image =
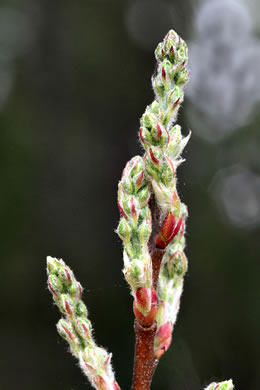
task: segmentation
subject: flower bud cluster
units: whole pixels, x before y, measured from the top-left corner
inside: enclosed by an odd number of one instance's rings
[[[181,202],[176,189],[176,170],[181,161],[180,156],[191,135],[184,138],[178,125],[172,126],[184,97],[183,89],[189,77],[186,66],[187,60],[187,45],[172,29],[157,47],[155,54],[158,63],[156,75],[152,79],[152,84],[157,98],[146,109],[140,122],[139,138],[145,150],[143,158],[135,157],[126,165],[119,185],[118,202],[121,218],[117,231],[124,244],[124,271],[125,277],[131,287],[134,297],[134,313],[139,322],[144,325],[151,324],[156,314],[157,328],[157,338],[155,342],[155,350],[161,351],[167,349],[176,317],[182,288],[183,275],[177,277],[173,263],[186,263],[186,258],[183,253],[184,241],[185,219],[187,215],[187,208]],[[152,267],[148,244],[152,231],[151,212],[148,203],[152,193],[159,209],[159,229],[152,237],[153,242],[149,244],[151,248],[156,247],[166,251],[167,260],[165,260],[159,275],[157,292],[152,284]],[[162,353],[157,351],[158,358]],[[170,267],[171,271],[165,271]]]
[[[148,204],[150,197],[150,192],[145,175],[145,169],[143,157],[136,156],[128,162],[123,172],[121,180],[118,187],[118,205],[121,216],[117,232],[124,244],[124,267],[123,271],[126,279],[130,286],[134,299],[134,312],[137,319],[142,323],[153,322],[156,312],[157,297],[155,292],[152,288],[152,264],[148,249],[148,243],[152,229],[151,218],[151,213]]]
[[[205,390],[233,390],[234,388],[234,386],[232,380],[227,380],[229,381],[225,381],[218,383],[214,383],[216,382],[211,383]]]
[[[178,314],[183,286],[183,279],[187,269],[187,259],[183,251],[184,247],[184,240],[183,231],[179,231],[175,238],[167,248],[160,270],[158,281],[157,293],[158,297],[158,309],[156,318],[157,326],[157,331],[155,336],[154,347],[155,355],[158,359],[165,353],[171,344],[172,336],[172,331]]]
[[[158,237],[156,244],[162,249],[162,241],[164,241],[164,249],[177,232],[177,224],[181,225],[180,216],[180,208],[181,204],[176,189],[176,169],[183,160],[179,158],[189,139],[190,135],[183,137],[181,133],[181,129],[179,125],[171,126],[176,118],[178,111],[183,100],[183,89],[188,80],[189,76],[186,66],[188,57],[187,47],[185,42],[179,37],[177,33],[171,30],[157,47],[155,51],[155,55],[158,63],[156,76],[152,80],[153,86],[156,96],[156,100],[147,108],[141,119],[141,124],[139,135],[142,144],[146,152],[144,157],[145,163],[145,170],[148,180],[152,187],[158,205],[161,210],[161,222],[172,220],[171,221],[172,230],[166,234],[164,238]],[[162,232],[161,237],[165,234]]]
[[[174,326],[179,308],[183,285],[183,278],[187,268],[187,261],[184,251],[184,242],[185,220],[187,216],[187,208],[180,200],[176,187],[176,169],[182,161],[180,156],[189,139],[190,135],[183,138],[180,125],[172,125],[175,120],[184,96],[183,89],[189,78],[186,66],[187,62],[187,47],[185,43],[172,29],[154,51],[158,62],[157,73],[152,80],[154,90],[157,98],[146,110],[141,119],[141,124],[139,135],[142,144],[145,150],[145,172],[160,210],[160,231],[154,238],[154,243],[157,247],[166,251],[163,258],[160,270],[157,287],[158,307],[156,319],[157,327],[154,343],[155,357],[160,358],[169,347],[171,343],[173,326]]]
[[[70,346],[70,351],[75,357],[79,359],[81,367],[94,387],[99,390],[120,390],[115,380],[110,362],[111,358],[111,354],[109,354],[102,348],[96,345],[92,335],[92,325],[88,318],[87,308],[81,299],[83,288],[76,279],[71,269],[66,265],[64,261],[47,256],[48,287],[53,296],[54,301],[58,307],[63,316],[59,321],[57,325],[58,333],[67,341]]]

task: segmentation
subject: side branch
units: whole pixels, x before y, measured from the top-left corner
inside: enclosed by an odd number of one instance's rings
[[[134,327],[136,340],[135,351],[135,355],[133,377],[132,390],[149,390],[151,385],[152,379],[159,360],[155,358],[154,349],[154,340],[157,329],[157,325],[155,320],[149,327],[143,327],[136,319],[135,321]],[[153,195],[150,203],[150,207],[153,223],[152,221],[153,230],[150,239],[149,246],[149,250],[152,261],[153,277],[153,287],[156,291],[157,286],[161,263],[165,250],[156,247],[154,243],[154,238],[160,228],[159,224],[160,212]]]

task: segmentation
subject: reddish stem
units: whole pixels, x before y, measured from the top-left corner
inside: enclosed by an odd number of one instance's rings
[[[132,390],[149,390],[151,385],[153,375],[157,366],[158,362],[154,354],[154,339],[157,328],[157,325],[155,321],[148,327],[143,327],[136,319],[134,327],[136,340],[134,368]],[[153,274],[153,286],[156,290],[162,258],[166,250],[155,247],[154,239],[160,230],[160,211],[156,203],[154,196],[152,196],[150,202],[150,208],[152,216],[152,224],[153,228],[149,243],[149,252],[152,260]]]
[[[157,365],[158,361],[154,355],[154,338],[156,331],[156,323],[154,322],[152,326],[148,327],[144,327],[135,320],[135,324],[134,326],[136,339],[135,354],[134,376],[133,377],[132,390],[146,390],[150,389],[151,381]]]

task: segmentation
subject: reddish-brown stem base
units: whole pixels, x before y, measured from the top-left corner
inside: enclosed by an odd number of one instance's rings
[[[134,325],[136,340],[134,370],[132,388],[132,390],[150,390],[153,375],[155,371],[158,361],[155,357],[154,352],[154,339],[157,329],[157,325],[155,321],[148,327],[143,327],[136,319]],[[149,252],[152,260],[153,276],[153,286],[156,291],[161,263],[165,250],[156,247],[154,243],[154,238],[160,229],[160,212],[153,195],[150,201],[150,206],[152,217],[152,224],[153,228],[149,243]]]
[[[153,251],[152,258],[153,277],[153,286],[156,291],[157,286],[160,269],[161,264],[163,256],[165,252],[165,249],[156,248],[156,246]]]
[[[142,327],[135,319],[135,324],[134,326],[136,339],[135,354],[134,373],[132,386],[132,390],[146,390],[150,389],[152,378],[158,362],[154,355],[154,348],[153,346],[154,342],[154,338],[156,331],[156,323],[149,327]]]

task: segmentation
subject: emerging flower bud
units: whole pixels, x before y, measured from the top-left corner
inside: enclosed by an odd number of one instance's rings
[[[85,364],[87,368],[94,372],[96,371],[105,370],[104,364],[109,355],[108,354],[103,348],[98,347],[95,345],[88,345],[84,350],[82,357]]]
[[[53,274],[50,274],[48,278],[48,287],[50,291],[54,296],[58,297],[63,291],[63,287],[61,282],[58,277]]]
[[[89,320],[85,318],[78,318],[75,325],[75,328],[78,334],[85,340],[89,342],[92,342],[91,330],[92,330],[91,324]]]
[[[96,389],[101,390],[112,390],[110,382],[108,379],[100,375],[96,377],[95,377],[93,381],[96,388]],[[114,384],[111,385],[114,387]]]
[[[141,286],[144,286],[147,282],[147,264],[143,261],[138,259],[134,259],[131,261],[129,261],[128,257],[125,252],[124,255],[124,260],[125,264],[124,273],[126,279],[132,288],[135,289]]]
[[[84,303],[80,300],[76,305],[76,315],[80,317],[87,317],[88,314],[87,309]]]
[[[187,259],[183,251],[175,251],[168,258],[166,263],[170,278],[177,277],[183,277],[185,274],[187,270]]]
[[[129,241],[131,237],[132,229],[130,225],[126,219],[125,218],[121,218],[120,222],[117,229],[117,232],[120,238],[124,241]]]
[[[155,334],[154,349],[155,355],[158,360],[168,349],[171,343],[172,337],[172,328],[173,328],[171,323],[168,322],[164,324],[157,330],[156,336]]]
[[[60,267],[59,274],[59,278],[64,284],[68,286],[72,282],[73,278],[73,274],[69,267],[65,266],[66,267]]]
[[[163,249],[167,247],[167,246],[176,235],[178,232],[181,226],[182,222],[182,218],[179,218],[178,222],[176,224],[176,219],[173,213],[169,213],[165,218],[161,226],[161,228],[159,233],[155,238],[155,243],[159,248]]]
[[[57,259],[50,256],[47,256],[47,269],[49,274],[53,274],[57,275],[60,268],[60,263]]]
[[[157,307],[157,296],[155,291],[153,287],[152,286],[150,290],[145,288],[141,289],[137,289],[136,294],[133,305],[133,310],[136,318],[142,326],[150,326],[154,321],[156,317],[158,305]]]
[[[77,339],[72,326],[70,322],[64,319],[60,319],[58,323],[57,324],[57,330],[61,337],[62,337],[70,344],[74,344],[74,346],[77,342]]]
[[[60,297],[60,302],[59,307],[62,313],[69,317],[72,317],[74,312],[74,305],[73,301],[69,295],[67,294],[62,294]]]
[[[77,299],[78,301],[81,297],[82,293],[82,287],[80,283],[75,280],[75,278],[73,278],[72,282],[69,287],[68,290],[69,293],[72,297]]]

